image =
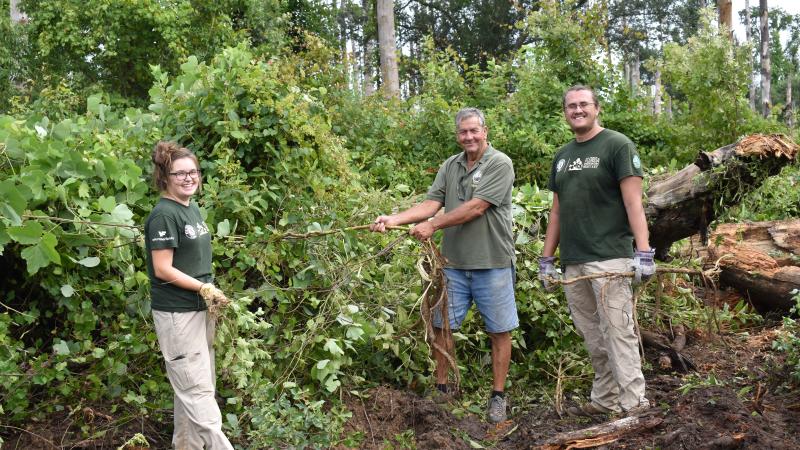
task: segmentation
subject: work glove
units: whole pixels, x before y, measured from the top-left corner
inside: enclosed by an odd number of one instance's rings
[[[203,298],[208,308],[209,313],[216,318],[222,310],[230,304],[230,300],[225,295],[222,291],[210,283],[204,283],[201,287],[199,291],[200,296]]]
[[[655,249],[651,249],[646,251],[635,251],[633,262],[634,280],[634,284],[638,284],[645,281],[655,274],[656,270],[656,266],[654,260]]]
[[[545,290],[549,292],[553,291],[558,287],[552,281],[551,279],[561,279],[561,274],[556,270],[555,263],[555,256],[551,256],[547,257],[539,257],[539,269],[538,278],[542,283]]]

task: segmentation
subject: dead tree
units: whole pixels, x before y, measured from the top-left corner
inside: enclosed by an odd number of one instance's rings
[[[646,194],[647,202],[645,209],[649,225],[651,245],[657,250],[656,257],[662,260],[666,258],[672,243],[698,233],[706,242],[708,225],[715,219],[718,210],[735,205],[741,194],[758,186],[768,177],[776,174],[797,155],[799,147],[785,135],[750,135],[737,142],[710,152],[701,152],[695,161],[678,172],[664,179],[653,180]]]
[[[759,310],[787,310],[793,305],[792,291],[800,288],[800,218],[795,220],[749,223],[721,224],[712,232],[707,248],[708,257],[707,264],[717,265],[720,270],[720,281],[742,292]]]
[[[761,42],[760,49],[761,67],[762,113],[764,117],[768,117],[770,113],[772,104],[771,101],[771,75],[770,44],[768,10],[768,0],[760,0],[760,24]]]

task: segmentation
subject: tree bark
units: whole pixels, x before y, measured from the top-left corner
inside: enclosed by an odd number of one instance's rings
[[[762,113],[763,117],[768,117],[771,109],[771,68],[769,48],[769,31],[768,8],[768,0],[759,0],[760,8],[760,24],[761,44],[760,48],[761,68]]]
[[[20,24],[28,22],[28,17],[19,8],[19,0],[10,0],[10,17],[12,25],[15,24]]]
[[[345,16],[347,9],[347,5],[346,0],[341,0],[339,8],[339,24],[341,52],[345,85],[350,88],[350,81],[351,77],[350,74],[351,68],[350,57],[350,53],[348,49],[349,36],[347,24],[347,20]],[[336,5],[335,0],[332,4]]]
[[[531,448],[543,450],[550,450],[574,448],[592,448],[617,441],[620,437],[636,431],[654,428],[662,423],[663,419],[659,417],[649,417],[645,415],[624,418],[583,429],[560,433]]]
[[[647,194],[647,204],[645,209],[649,226],[651,244],[656,250],[656,257],[662,260],[666,258],[672,243],[698,233],[706,242],[708,225],[716,218],[717,208],[727,208],[735,204],[741,192],[758,186],[769,176],[776,174],[787,164],[795,159],[800,147],[784,135],[750,135],[735,143],[710,152],[701,152],[694,163],[687,166],[678,172],[664,179],[651,181]]]
[[[662,96],[661,75],[661,71],[657,69],[655,72],[654,94],[653,105],[653,111],[655,116],[659,117],[662,111]]]
[[[725,32],[730,40],[732,37],[732,0],[717,0],[718,11],[719,15],[719,21],[720,27],[724,26],[727,27]]]
[[[785,119],[787,126],[790,130],[794,128],[793,96],[792,92],[793,74],[792,72],[789,72],[787,76],[786,101],[784,111]]]
[[[394,24],[394,0],[377,0],[377,13],[378,35],[382,81],[382,85],[385,97],[399,97],[400,93],[399,84],[399,77],[397,61],[397,55]]]
[[[741,291],[760,310],[781,310],[786,311],[794,305],[792,291],[800,288],[800,219],[751,223],[722,224],[715,229],[707,246],[708,264],[718,265],[720,270],[720,281]]]
[[[641,65],[639,53],[639,49],[637,48],[633,55],[633,58],[631,62],[631,77],[630,81],[631,85],[631,92],[633,97],[639,97],[639,88],[641,81],[640,70],[641,72]]]
[[[752,111],[756,111],[755,98],[756,87],[753,75],[753,54],[751,49],[748,59],[750,69],[749,73],[748,96],[750,107]],[[745,0],[745,37],[747,45],[752,45],[751,12],[749,2],[749,0]]]
[[[362,58],[362,88],[365,96],[371,96],[375,91],[375,73],[373,61],[375,46],[373,22],[372,21],[374,6],[374,0],[362,0],[362,8],[365,14],[365,23],[363,27]]]

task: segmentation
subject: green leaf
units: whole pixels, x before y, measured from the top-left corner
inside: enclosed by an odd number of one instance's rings
[[[36,221],[30,220],[25,222],[23,226],[15,227],[11,227],[7,230],[10,237],[15,241],[25,245],[30,245],[37,244],[40,240],[42,235],[43,229],[42,225]]]
[[[84,181],[80,184],[78,191],[78,193],[79,197],[84,198],[88,198],[90,194],[90,192],[88,184]]]
[[[104,357],[106,353],[106,352],[103,348],[97,347],[95,349],[94,347],[92,354],[96,359],[100,359]]]
[[[120,204],[115,207],[111,213],[112,223],[122,223],[129,224],[134,214],[130,210],[126,204]]]
[[[98,257],[86,257],[76,262],[79,264],[90,268],[98,266],[100,262],[100,258]]]
[[[59,340],[59,342],[53,345],[53,349],[56,354],[59,355],[68,355],[70,354],[70,350],[68,345],[67,344],[64,340]]]
[[[347,328],[346,335],[347,338],[353,340],[358,340],[364,334],[364,330],[361,327],[357,326],[352,326]]]
[[[325,344],[323,348],[327,351],[333,355],[344,355],[344,352],[338,344],[336,339],[327,339]]]
[[[113,196],[108,197],[102,196],[98,200],[98,204],[101,210],[111,213],[117,205],[116,200]]]
[[[75,292],[74,288],[70,285],[69,284],[65,284],[61,286],[61,292],[64,297],[71,297]]]
[[[0,202],[0,216],[4,217],[10,220],[11,224],[17,226],[21,225],[22,221],[20,216],[24,213],[27,205],[25,200],[12,180],[5,180],[0,183],[0,198],[3,198]]]
[[[331,393],[337,390],[339,387],[341,383],[337,378],[333,377],[329,377],[327,381],[325,383],[325,388]]]
[[[188,57],[186,62],[180,65],[181,70],[187,74],[196,74],[198,70],[198,58],[193,55]]]
[[[53,234],[46,232],[42,237],[41,241],[37,244],[26,248],[21,252],[22,257],[27,261],[27,269],[29,274],[35,274],[40,269],[47,266],[51,263],[61,264],[60,255],[56,250],[57,239]]]
[[[217,225],[217,229],[216,233],[217,237],[224,237],[229,235],[231,230],[230,223],[228,219],[226,219],[223,221],[218,223]]]
[[[87,100],[87,110],[93,114],[99,115],[101,111],[101,95],[97,94],[90,96]]]

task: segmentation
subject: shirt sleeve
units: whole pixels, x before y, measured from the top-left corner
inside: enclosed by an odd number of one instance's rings
[[[151,249],[158,249],[177,248],[179,243],[179,232],[177,224],[174,219],[163,215],[153,217],[150,221],[148,237],[146,237],[149,241]]]
[[[480,198],[490,203],[495,206],[501,205],[510,191],[513,185],[515,177],[512,164],[509,161],[501,160],[489,166],[482,175],[480,180],[475,187],[473,193],[473,198]]]
[[[629,176],[634,176],[643,177],[644,174],[640,157],[636,150],[635,145],[631,142],[627,142],[618,146],[615,159],[616,177],[618,181]]]
[[[557,161],[559,157],[558,153],[552,162],[548,182],[548,189],[553,192],[558,193],[558,188],[556,182],[556,173]]]
[[[427,192],[426,198],[430,200],[434,200],[444,204],[446,195],[446,167],[449,161],[448,160],[440,166],[434,181]]]

